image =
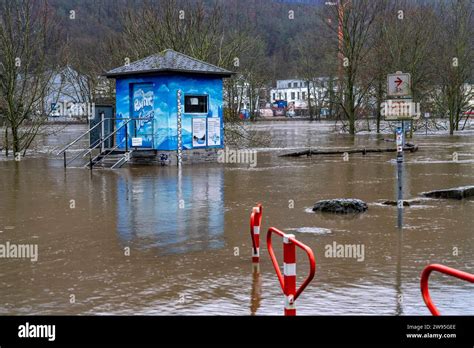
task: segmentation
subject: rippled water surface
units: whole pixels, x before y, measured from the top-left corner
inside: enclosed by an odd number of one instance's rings
[[[429,263],[441,263],[473,273],[474,264],[474,200],[423,200],[419,206],[404,208],[404,228],[402,232],[396,229],[397,207],[379,205],[383,199],[396,199],[396,166],[393,153],[352,155],[346,163],[341,156],[318,156],[299,158],[279,158],[286,148],[318,147],[343,149],[356,146],[393,147],[393,143],[384,141],[383,136],[359,135],[354,139],[345,135],[332,134],[332,124],[274,122],[254,125],[254,130],[271,140],[267,147],[258,147],[258,165],[254,168],[243,165],[205,165],[185,166],[180,174],[175,167],[139,167],[93,171],[77,168],[62,169],[62,160],[46,156],[25,159],[20,162],[0,161],[0,243],[39,244],[38,262],[18,259],[0,259],[0,314],[163,314],[172,315],[203,314],[260,315],[283,314],[283,297],[263,242],[261,276],[253,275],[250,261],[251,245],[248,228],[250,208],[257,202],[263,203],[263,231],[272,225],[295,236],[315,251],[317,267],[315,279],[297,301],[298,313],[322,315],[369,314],[429,314],[420,295],[420,271]],[[420,146],[418,152],[405,155],[405,198],[416,198],[422,191],[474,184],[474,133],[467,132],[453,137],[416,135],[413,141]],[[434,273],[430,279],[432,297],[442,314],[474,314],[473,285]],[[368,212],[355,216],[338,216],[311,213],[311,208],[317,199],[357,197],[369,203]],[[363,244],[365,252],[364,259],[325,257],[325,245],[340,244]],[[44,149],[54,148],[81,133],[82,127],[74,126],[58,138],[44,140]],[[298,254],[298,279],[302,281],[307,271],[306,256]],[[452,162],[452,152],[459,152],[459,162]],[[276,249],[281,249],[280,241],[275,240]]]

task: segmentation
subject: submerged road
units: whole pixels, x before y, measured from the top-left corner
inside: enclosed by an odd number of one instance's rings
[[[0,161],[0,243],[38,245],[38,260],[0,258],[0,314],[156,314],[177,315],[196,314],[281,315],[283,310],[281,291],[263,242],[261,246],[261,277],[252,277],[251,244],[248,228],[251,208],[259,201],[264,205],[262,236],[270,225],[295,236],[314,250],[317,266],[316,277],[297,301],[299,315],[394,314],[429,314],[420,294],[420,273],[428,263],[438,263],[471,272],[474,267],[473,200],[428,200],[404,210],[404,227],[401,233],[397,228],[397,207],[380,205],[378,201],[396,198],[395,153],[376,153],[349,156],[347,160],[335,155],[294,158],[277,157],[286,151],[308,148],[335,149],[391,146],[380,137],[367,134],[351,137],[332,133],[334,124],[295,122],[256,123],[252,128],[260,135],[271,140],[266,146],[259,146],[256,166],[223,164],[185,166],[180,177],[175,167],[138,167],[90,172],[79,168],[69,168],[65,174],[61,161],[41,154],[18,162]],[[474,184],[474,133],[465,132],[452,137],[415,135],[412,141],[419,146],[418,152],[405,154],[404,197],[410,200],[425,191]],[[430,279],[430,294],[442,314],[474,314],[473,286],[435,273]],[[368,212],[359,215],[339,216],[312,213],[311,208],[316,201],[331,198],[360,198],[369,204]],[[356,245],[365,255],[356,257],[338,257],[326,252],[328,245]],[[58,137],[41,140],[45,153],[80,133],[81,127],[75,126]],[[305,263],[298,263],[298,281],[302,280],[307,271]],[[459,154],[458,162],[451,159],[454,152]],[[304,261],[303,253],[296,257]]]

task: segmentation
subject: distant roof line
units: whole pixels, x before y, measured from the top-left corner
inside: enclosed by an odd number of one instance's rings
[[[276,79],[276,81],[311,81],[316,80],[329,79],[332,77],[326,76],[320,76],[318,77],[313,77],[310,79],[305,78],[301,78],[295,77],[297,78],[292,78]],[[336,79],[338,78],[333,78]]]
[[[112,77],[143,74],[153,74],[174,72],[195,74],[216,75],[224,77],[229,77],[234,73],[230,71],[206,62],[197,59],[171,49],[167,49],[161,52],[141,59],[126,65],[110,70],[104,75],[108,77]]]

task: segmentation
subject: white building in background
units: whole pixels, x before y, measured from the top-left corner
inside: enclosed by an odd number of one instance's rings
[[[277,87],[270,90],[270,96],[272,103],[276,100],[284,100],[289,103],[294,102],[303,101],[307,102],[308,94],[308,82],[310,86],[309,89],[311,100],[324,98],[323,97],[327,94],[329,77],[318,77],[309,82],[301,79],[295,79],[277,80]]]
[[[309,96],[313,107],[317,105],[323,117],[327,112],[325,106],[328,101],[328,91],[330,79],[327,77],[317,77],[309,81],[301,79],[293,79],[277,80],[276,87],[270,90],[270,98],[272,103],[278,100],[286,100],[289,109],[299,110],[303,111],[308,109],[308,83],[309,85]],[[335,90],[335,83],[332,88]]]
[[[277,84],[276,88],[271,89],[270,93],[271,101],[273,102],[277,100],[284,100],[288,102],[294,102],[300,100],[307,100],[307,81],[300,80],[296,79],[289,79],[287,80],[277,80]]]

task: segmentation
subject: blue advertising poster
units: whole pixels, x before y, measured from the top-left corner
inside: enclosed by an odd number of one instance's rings
[[[133,98],[131,108],[132,106],[132,118],[138,119],[131,124],[132,135],[132,139],[130,139],[130,146],[148,148],[153,148],[153,132],[154,104],[154,99],[153,84],[133,84]]]

